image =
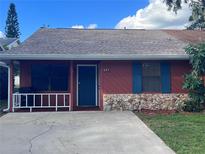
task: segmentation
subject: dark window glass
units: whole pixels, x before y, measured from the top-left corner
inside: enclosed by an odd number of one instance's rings
[[[48,78],[44,77],[39,77],[41,76],[37,77],[32,77],[32,89],[39,91],[49,90],[48,89],[49,82]]]
[[[68,89],[68,70],[68,65],[64,64],[35,64],[37,65],[32,65],[32,88],[37,91],[67,91]]]
[[[143,91],[146,92],[160,92],[161,90],[161,85],[160,68],[160,63],[144,63],[143,66],[143,72],[142,70],[143,76]]]

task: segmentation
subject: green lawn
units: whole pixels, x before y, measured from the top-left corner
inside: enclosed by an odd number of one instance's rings
[[[138,116],[162,139],[164,140],[164,142],[178,154],[205,154],[205,114],[203,113],[189,114],[184,114],[162,115],[146,115],[142,113],[137,113]]]

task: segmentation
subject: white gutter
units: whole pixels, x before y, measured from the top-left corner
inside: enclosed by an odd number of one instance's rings
[[[7,64],[6,66],[6,63],[2,62],[0,62],[0,66],[1,66],[8,69],[8,98],[7,96],[8,100],[8,103],[7,108],[2,111],[4,112],[8,112],[10,109],[10,76],[11,76],[10,72],[10,68]]]
[[[188,60],[189,58],[190,57],[186,54],[0,54],[0,59],[3,60]]]

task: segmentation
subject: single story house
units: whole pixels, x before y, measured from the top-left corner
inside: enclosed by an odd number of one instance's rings
[[[35,110],[39,109],[62,110],[86,110],[90,109],[109,110],[132,110],[139,109],[162,110],[175,110],[180,106],[180,102],[187,98],[187,91],[182,88],[185,73],[190,72],[191,68],[189,61],[189,57],[185,52],[184,48],[190,43],[197,43],[205,41],[205,31],[195,30],[197,31],[185,30],[132,30],[126,29],[122,30],[108,29],[84,29],[50,28],[41,28],[19,46],[10,50],[0,52],[0,59],[3,65],[7,66],[9,70],[10,82],[9,81],[10,104],[8,108],[12,111],[24,109]],[[14,92],[13,88],[14,64],[19,62],[20,70],[20,88],[18,92]]]

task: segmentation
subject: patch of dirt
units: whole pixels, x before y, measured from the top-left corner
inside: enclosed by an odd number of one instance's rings
[[[176,110],[153,110],[143,109],[139,112],[143,112],[141,113],[152,116],[161,114],[162,115],[168,115],[173,114],[177,112]],[[137,114],[137,111],[133,111],[136,112]]]

